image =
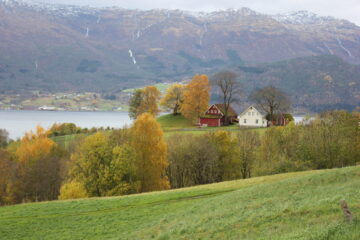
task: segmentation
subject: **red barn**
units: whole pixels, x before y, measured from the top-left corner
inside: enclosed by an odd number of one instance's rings
[[[207,110],[204,116],[200,118],[200,126],[207,125],[205,126],[214,127],[218,127],[223,125],[225,121],[225,108],[224,104],[214,104]],[[228,112],[228,116],[230,119],[230,123],[233,123],[239,121],[237,120],[238,116],[236,112],[235,112],[231,106],[229,106]]]

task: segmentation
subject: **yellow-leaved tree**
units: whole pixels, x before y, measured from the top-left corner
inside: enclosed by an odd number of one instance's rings
[[[194,123],[198,122],[200,117],[204,114],[208,107],[210,98],[210,90],[211,90],[208,77],[205,75],[195,75],[191,82],[186,85],[183,95],[183,103],[181,107],[181,112],[183,115]]]
[[[149,113],[155,116],[157,116],[158,115],[160,111],[158,107],[158,103],[160,99],[161,95],[160,91],[154,86],[146,86],[142,91],[142,97],[141,102],[139,108],[139,115],[143,113]]]
[[[144,113],[137,118],[132,128],[132,146],[136,154],[136,169],[138,178],[141,182],[140,191],[143,192],[159,190],[169,189],[170,185],[165,171],[168,165],[167,156],[167,146],[163,138],[163,132],[159,124],[154,117],[154,116],[148,113]]]
[[[87,198],[88,196],[88,195],[85,188],[84,187],[81,183],[74,181],[70,181],[72,182],[65,183],[65,184],[61,186],[59,198],[61,200],[73,199],[82,198]]]
[[[161,99],[160,104],[162,106],[167,110],[171,110],[172,111],[174,115],[176,115],[180,113],[180,109],[183,102],[183,95],[184,85],[178,83],[174,83],[170,88],[168,88],[163,98]]]

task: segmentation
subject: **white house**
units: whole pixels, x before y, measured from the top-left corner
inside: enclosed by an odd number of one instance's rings
[[[240,114],[238,118],[239,120],[239,125],[242,127],[267,127],[268,125],[268,121],[266,120],[266,116],[259,111],[253,106],[249,106],[245,111]]]

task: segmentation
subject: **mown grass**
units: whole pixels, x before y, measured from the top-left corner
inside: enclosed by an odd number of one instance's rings
[[[157,118],[158,123],[160,124],[164,131],[165,130],[171,130],[185,128],[193,128],[194,126],[190,121],[181,115],[165,114],[167,115],[163,115]]]
[[[214,127],[200,128],[195,126],[185,118],[180,115],[167,114],[159,117],[158,116],[157,120],[160,124],[165,134],[165,139],[175,134],[190,134],[199,135],[204,134],[208,132],[220,130],[229,131],[235,133],[239,131],[247,130],[256,131],[261,135],[266,131],[266,128],[245,129],[241,129],[238,125],[234,125],[219,127]],[[68,151],[71,145],[75,140],[84,136],[91,135],[89,134],[74,134],[72,135],[61,136],[51,137],[55,142]]]
[[[234,181],[175,190],[120,197],[47,202],[4,207],[0,208],[0,239],[7,239],[163,239],[314,239],[318,240],[333,239],[360,239],[360,166],[340,169],[292,173]],[[344,223],[342,211],[339,206],[340,199],[346,199],[355,218],[352,224]]]
[[[266,130],[266,128],[248,128],[250,129],[241,128],[236,124],[228,126],[216,127],[210,127],[202,128],[194,126],[192,123],[181,115],[166,114],[168,115],[160,116],[157,120],[165,133],[165,138],[175,134],[193,134],[197,135],[204,134],[208,132],[221,130],[226,131],[234,132],[235,133],[241,131],[247,130],[256,131],[260,134],[263,134]]]

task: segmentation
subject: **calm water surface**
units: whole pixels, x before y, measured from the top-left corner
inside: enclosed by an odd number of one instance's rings
[[[85,128],[98,127],[110,127],[119,128],[132,123],[127,113],[117,112],[68,112],[46,111],[4,111],[0,110],[0,129],[6,129],[9,133],[9,137],[12,139],[16,139],[23,136],[26,131],[34,130],[38,124],[45,128],[49,127],[55,123],[74,123],[78,126]]]
[[[48,128],[55,123],[74,123],[82,128],[101,127],[107,127],[120,128],[131,123],[128,113],[118,112],[79,112],[45,111],[10,111],[0,110],[0,129],[6,129],[9,133],[9,137],[12,139],[16,139],[22,137],[26,131],[34,130],[38,124],[45,128]],[[295,122],[300,122],[303,118],[303,116],[295,116]]]

